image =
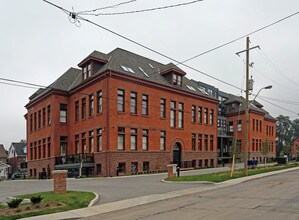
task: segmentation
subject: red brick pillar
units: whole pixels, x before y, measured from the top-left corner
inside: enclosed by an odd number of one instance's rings
[[[175,178],[176,176],[176,166],[178,165],[174,164],[168,164],[167,167],[168,174],[168,178]]]
[[[62,194],[66,192],[66,183],[67,171],[65,170],[55,170],[52,172],[54,184],[54,193],[57,194]]]

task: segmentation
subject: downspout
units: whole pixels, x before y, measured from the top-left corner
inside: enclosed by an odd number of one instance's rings
[[[110,156],[110,113],[109,115],[110,107],[110,98],[109,100],[110,94],[110,84],[109,80],[111,76],[111,71],[108,72],[110,73],[106,73],[106,92],[107,90],[106,100],[107,105],[106,112],[106,138],[107,142],[106,157],[106,172],[107,176],[110,176],[110,169],[111,165]]]

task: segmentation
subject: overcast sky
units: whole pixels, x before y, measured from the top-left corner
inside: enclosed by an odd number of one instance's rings
[[[81,21],[81,27],[77,27],[68,20],[68,16],[58,9],[40,0],[23,1],[18,0],[1,1],[0,25],[1,29],[0,36],[0,77],[29,82],[48,86],[70,67],[76,67],[79,62],[94,50],[106,53],[118,47],[128,50],[166,64],[169,60],[88,23]],[[182,61],[253,31],[289,15],[299,11],[299,0],[205,0],[191,5],[150,12],[110,16],[83,16],[103,26],[178,60]],[[262,90],[261,96],[271,98],[270,102],[294,112],[299,112],[298,104],[299,100],[298,61],[299,43],[299,14],[250,36],[251,46],[260,45],[262,51],[253,49],[250,53],[250,61],[255,63],[250,72],[255,81],[253,93],[257,93],[259,89],[268,85],[273,85],[272,90]],[[194,59],[186,64],[239,87],[245,88],[245,67],[244,63],[245,57],[244,53],[239,57],[234,53],[245,49],[245,38],[229,45]],[[0,84],[0,122],[1,126],[0,141],[8,149],[11,142],[18,141],[26,138],[25,121],[24,116],[26,112],[25,106],[28,102],[28,97],[37,90]],[[192,0],[137,0],[137,1],[111,9],[102,10],[101,12],[117,12],[144,9],[187,2]],[[128,0],[77,1],[73,0],[63,1],[53,0],[53,2],[69,10],[80,11],[112,5]],[[219,82],[181,66],[187,73],[186,77],[212,84],[225,92],[241,95],[239,90]],[[286,111],[266,102],[259,100],[272,116],[276,117],[280,114],[287,115],[292,119],[299,118],[296,114]],[[272,100],[272,98],[289,101],[294,101],[292,105]]]

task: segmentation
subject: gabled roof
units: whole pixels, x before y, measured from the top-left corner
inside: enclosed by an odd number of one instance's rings
[[[53,83],[45,89],[39,90],[34,94],[30,97],[33,97],[30,102],[35,100],[41,97],[47,93],[52,90],[56,90],[63,91],[67,93],[71,91],[78,86],[82,85],[86,82],[99,75],[109,70],[110,71],[132,76],[144,80],[149,81],[188,92],[192,93],[209,98],[215,100],[212,96],[206,94],[198,89],[196,84],[187,78],[183,76],[182,82],[182,86],[177,86],[172,84],[164,77],[160,75],[161,71],[167,71],[167,68],[171,68],[177,72],[186,73],[175,65],[171,63],[166,65],[145,57],[139,55],[125,50],[120,48],[116,48],[116,49],[107,54],[102,53],[97,51],[94,51],[81,62],[80,61],[79,66],[84,64],[90,59],[104,60],[106,62],[101,62],[102,64],[96,72],[92,74],[92,76],[85,80],[83,80],[82,75],[82,70],[74,68],[71,68],[67,71]],[[131,68],[132,72],[125,71],[123,67]],[[192,86],[194,90],[190,89]]]
[[[0,144],[0,158],[7,158],[7,156],[8,156],[3,144]]]
[[[18,157],[21,156],[26,156],[26,148],[27,144],[26,143],[14,142],[11,144],[11,147],[14,147],[16,153]]]

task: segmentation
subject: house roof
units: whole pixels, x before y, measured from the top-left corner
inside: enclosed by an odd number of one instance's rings
[[[90,57],[90,59],[94,58],[100,60],[104,60],[106,61],[101,63],[103,64],[92,76],[85,80],[81,77],[82,69],[72,68],[68,70],[60,77],[54,82],[45,89],[40,89],[34,93],[31,97],[30,102],[34,101],[47,93],[52,90],[58,90],[66,92],[71,92],[71,90],[83,84],[93,78],[107,71],[108,70],[135,77],[139,78],[143,80],[149,81],[188,92],[192,93],[215,100],[217,100],[214,97],[199,90],[197,84],[185,77],[183,77],[182,82],[182,86],[177,86],[170,83],[166,78],[160,74],[165,71],[169,68],[184,75],[185,72],[178,67],[172,63],[167,64],[163,64],[153,60],[117,47],[116,49],[107,54],[102,53],[95,50],[78,65],[83,65]],[[132,72],[125,71],[122,66],[130,68]]]
[[[11,144],[11,147],[14,147],[15,151],[18,157],[19,156],[26,156],[26,145],[27,145],[26,143],[14,142]]]
[[[7,156],[8,156],[3,144],[0,144],[0,158],[7,158]]]

